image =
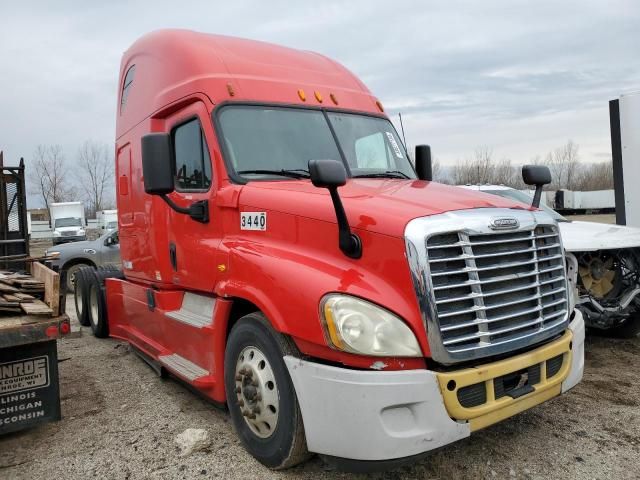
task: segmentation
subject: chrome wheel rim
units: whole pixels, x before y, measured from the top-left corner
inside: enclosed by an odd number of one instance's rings
[[[238,358],[235,370],[235,387],[236,401],[245,422],[254,434],[261,438],[268,438],[273,434],[276,428],[279,416],[279,395],[278,388],[273,370],[265,355],[257,348],[252,345],[243,349]]]
[[[98,318],[98,290],[95,285],[91,287],[90,294],[90,305],[91,319],[92,323],[97,324]]]

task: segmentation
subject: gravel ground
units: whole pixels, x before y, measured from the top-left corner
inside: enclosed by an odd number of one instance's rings
[[[532,478],[637,478],[640,461],[640,386],[635,368],[640,352],[640,340],[614,340],[590,336],[587,340],[586,371],[583,382],[568,394],[475,434],[470,438],[444,448],[411,466],[379,474],[355,475],[333,471],[316,456],[306,464],[284,472],[270,472],[247,454],[237,440],[227,413],[204,400],[173,379],[160,379],[126,344],[113,340],[98,340],[84,327],[80,335],[59,341],[60,374],[63,421],[0,438],[0,479],[41,479],[62,478],[66,480],[94,478],[123,479],[195,479],[212,478],[235,479],[321,479]],[[175,437],[188,428],[205,428],[213,440],[208,451],[194,453],[187,457],[179,457]]]

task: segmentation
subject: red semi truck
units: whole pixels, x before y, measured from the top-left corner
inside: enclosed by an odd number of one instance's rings
[[[127,340],[158,372],[174,375],[214,401],[228,406],[236,431],[247,450],[269,468],[285,468],[303,461],[310,453],[358,462],[402,461],[466,437],[473,432],[555,397],[576,385],[582,377],[584,325],[580,313],[574,310],[557,223],[544,212],[492,196],[429,182],[428,149],[418,147],[415,167],[378,99],[346,68],[322,55],[259,42],[179,30],[163,30],[141,37],[122,57],[116,133],[118,219],[123,272],[98,272],[87,282],[77,282],[78,302],[97,335]],[[527,173],[540,189],[546,175],[535,168]]]

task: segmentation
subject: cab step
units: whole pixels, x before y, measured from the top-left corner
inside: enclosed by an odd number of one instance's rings
[[[203,328],[211,325],[213,320],[213,313],[215,305],[215,298],[189,292],[185,292],[183,298],[181,308],[177,310],[166,312],[166,316],[197,328]]]
[[[171,354],[158,357],[159,363],[170,371],[194,384],[201,386],[206,386],[216,383],[208,371],[181,356],[177,354]]]

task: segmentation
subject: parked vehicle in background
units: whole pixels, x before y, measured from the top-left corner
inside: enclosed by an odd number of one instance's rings
[[[97,228],[102,230],[111,231],[115,230],[117,227],[117,210],[113,209],[114,210],[103,210],[96,212]]]
[[[120,257],[120,249],[118,231],[106,233],[94,241],[81,241],[54,246],[46,251],[45,255],[53,258],[50,263],[55,270],[61,271],[66,271],[66,279],[68,291],[72,292],[77,271],[84,266],[96,267],[100,266],[113,265],[120,266],[121,262]]]
[[[479,430],[559,395],[576,385],[582,377],[584,324],[568,293],[564,257],[557,223],[545,211],[523,208],[519,203],[428,181],[429,148],[416,147],[416,169],[379,100],[345,67],[322,55],[249,40],[167,29],[144,36],[123,54],[116,126],[116,180],[123,272],[79,272],[74,295],[96,336],[124,339],[161,374],[169,372],[215,402],[226,403],[241,442],[261,463],[278,470],[303,462],[311,451],[340,462],[401,461],[464,438]],[[540,189],[551,178],[534,169],[526,179]]]
[[[86,240],[86,226],[84,206],[81,202],[63,202],[59,203],[53,203],[49,205],[50,215],[50,219],[53,230],[53,244],[56,245],[62,243],[80,241]]]
[[[576,304],[583,313],[586,325],[615,336],[632,337],[640,333],[640,229],[609,224],[581,221],[570,221],[547,206],[540,206],[558,222],[569,266],[577,269],[579,299]],[[526,193],[509,187],[493,185],[464,186],[464,188],[496,195],[529,204],[532,199]]]

